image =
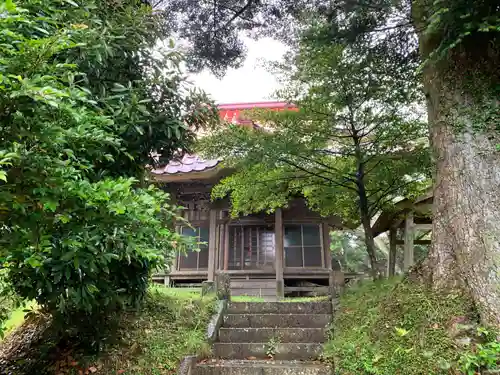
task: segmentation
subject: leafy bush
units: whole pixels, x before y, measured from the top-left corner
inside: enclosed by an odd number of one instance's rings
[[[479,341],[481,343],[472,343],[469,350],[462,354],[459,361],[459,369],[464,373],[468,375],[474,375],[484,370],[500,370],[500,342],[497,338],[498,336],[496,332],[487,330],[481,327],[477,329],[477,336],[475,341]]]
[[[123,306],[137,303],[144,297],[150,273],[170,260],[175,252],[191,245],[173,231],[176,207],[169,205],[167,194],[146,185],[146,163],[154,164],[156,155],[166,158],[179,148],[185,149],[193,134],[187,128],[197,126],[211,114],[203,95],[190,93],[179,71],[180,54],[152,50],[159,36],[151,8],[136,0],[114,1],[8,0],[0,3],[0,127],[0,268],[6,269],[6,280],[22,298],[34,299],[44,311],[50,312],[61,327],[77,329],[81,339],[87,334],[91,344],[110,316],[109,312]]]
[[[126,305],[133,305],[142,299],[147,288],[150,272],[164,264],[166,250],[173,251],[172,243],[184,244],[184,240],[174,231],[164,226],[173,220],[175,213],[166,203],[168,195],[152,187],[146,190],[132,188],[133,179],[111,180],[107,179],[96,183],[83,181],[67,184],[64,214],[56,214],[50,234],[42,237],[39,245],[27,254],[24,248],[12,249],[7,259],[9,266],[9,278],[19,294],[29,299],[33,299],[60,318],[75,318],[81,321],[84,316],[89,316],[89,327],[96,327],[96,316]],[[73,325],[76,321],[64,321]]]
[[[397,374],[413,375],[448,374],[451,368],[456,368],[461,351],[457,335],[461,332],[457,327],[463,322],[475,322],[477,318],[470,303],[467,299],[457,294],[444,294],[432,291],[417,282],[397,279],[366,283],[348,290],[341,298],[341,308],[332,327],[331,338],[325,348],[325,359],[333,364],[337,373],[345,375],[364,374],[390,375]]]

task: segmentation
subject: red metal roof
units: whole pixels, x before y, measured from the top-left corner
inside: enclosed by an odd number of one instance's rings
[[[285,102],[273,101],[275,102],[264,102],[242,103],[238,103],[222,104],[218,105],[219,111],[219,115],[221,120],[230,122],[236,124],[247,124],[252,122],[248,119],[246,119],[242,116],[242,112],[246,110],[257,109],[266,109],[278,111],[288,109],[296,109],[296,107],[292,105]]]
[[[219,113],[221,120],[230,122],[234,124],[240,124],[244,125],[253,123],[250,120],[246,119],[242,116],[242,112],[246,110],[255,109],[286,110],[284,109],[296,110],[296,106],[283,102],[274,101],[274,102],[235,103],[218,105]],[[193,155],[185,154],[181,160],[171,160],[166,166],[158,168],[152,171],[153,174],[162,175],[176,175],[194,172],[200,172],[209,170],[215,168],[220,162],[220,160],[207,160],[203,159],[197,155]]]

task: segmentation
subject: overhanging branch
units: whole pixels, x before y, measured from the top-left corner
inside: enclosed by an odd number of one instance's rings
[[[357,189],[353,187],[339,182],[315,172],[306,169],[300,166],[295,163],[285,159],[281,158],[279,160],[300,170],[304,172],[312,175],[321,179],[328,181],[334,185],[335,186],[339,186],[356,192],[357,194]]]

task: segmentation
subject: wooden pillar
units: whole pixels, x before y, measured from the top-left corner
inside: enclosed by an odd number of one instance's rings
[[[325,262],[324,267],[328,269],[332,269],[332,256],[330,246],[331,242],[330,235],[330,228],[328,223],[322,223],[322,239],[324,258]]]
[[[225,224],[224,232],[225,230],[224,239],[224,270],[226,271],[228,270],[229,262],[229,224]]]
[[[215,278],[215,265],[216,239],[217,231],[216,233],[217,225],[217,209],[211,209],[209,213],[209,229],[208,260],[208,278],[207,276],[208,281],[213,282]]]
[[[389,231],[389,238],[390,242],[389,249],[389,255],[387,272],[387,276],[390,277],[395,275],[396,258],[397,250],[397,227],[391,227]]]
[[[275,213],[275,260],[276,282],[276,295],[278,299],[283,298],[284,296],[284,279],[283,275],[284,261],[284,245],[283,247],[284,235],[282,209],[278,208]]]
[[[410,267],[414,265],[414,216],[411,210],[406,216],[405,221],[404,244],[404,272],[408,271]]]
[[[172,271],[177,271],[178,267],[178,262],[180,254],[177,250],[176,252],[172,262],[170,273]],[[178,226],[178,224],[175,228],[175,232],[177,233],[181,233],[181,226]]]

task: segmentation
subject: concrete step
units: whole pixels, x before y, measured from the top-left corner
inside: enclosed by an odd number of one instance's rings
[[[319,302],[244,302],[233,302],[230,304],[228,312],[232,314],[242,313],[267,314],[332,314],[332,305],[330,301],[321,301]]]
[[[235,343],[239,342],[256,343],[265,343],[274,338],[279,338],[279,341],[283,343],[302,343],[325,342],[326,338],[326,330],[323,328],[221,328],[219,331],[219,341],[225,343]]]
[[[276,288],[267,289],[263,288],[252,288],[248,287],[250,288],[232,288],[231,291],[231,295],[234,296],[256,296],[260,297],[260,296],[264,297],[271,296],[276,296]]]
[[[265,360],[214,360],[207,363],[198,365],[195,370],[195,375],[329,375],[331,372],[330,368],[318,362],[284,361]]]
[[[286,315],[274,314],[227,314],[224,320],[223,327],[228,328],[325,328],[331,321],[331,314],[290,314]]]
[[[276,280],[260,279],[251,279],[249,280],[231,280],[230,285],[231,288],[250,288],[254,289],[258,288],[271,289],[276,289]]]
[[[266,354],[267,345],[263,343],[215,343],[213,349],[214,357],[225,359],[247,359],[250,357],[254,357],[258,359],[263,359],[267,358],[267,352]],[[318,358],[322,351],[322,344],[318,343],[280,343],[273,346],[274,359],[279,360],[314,360]]]

